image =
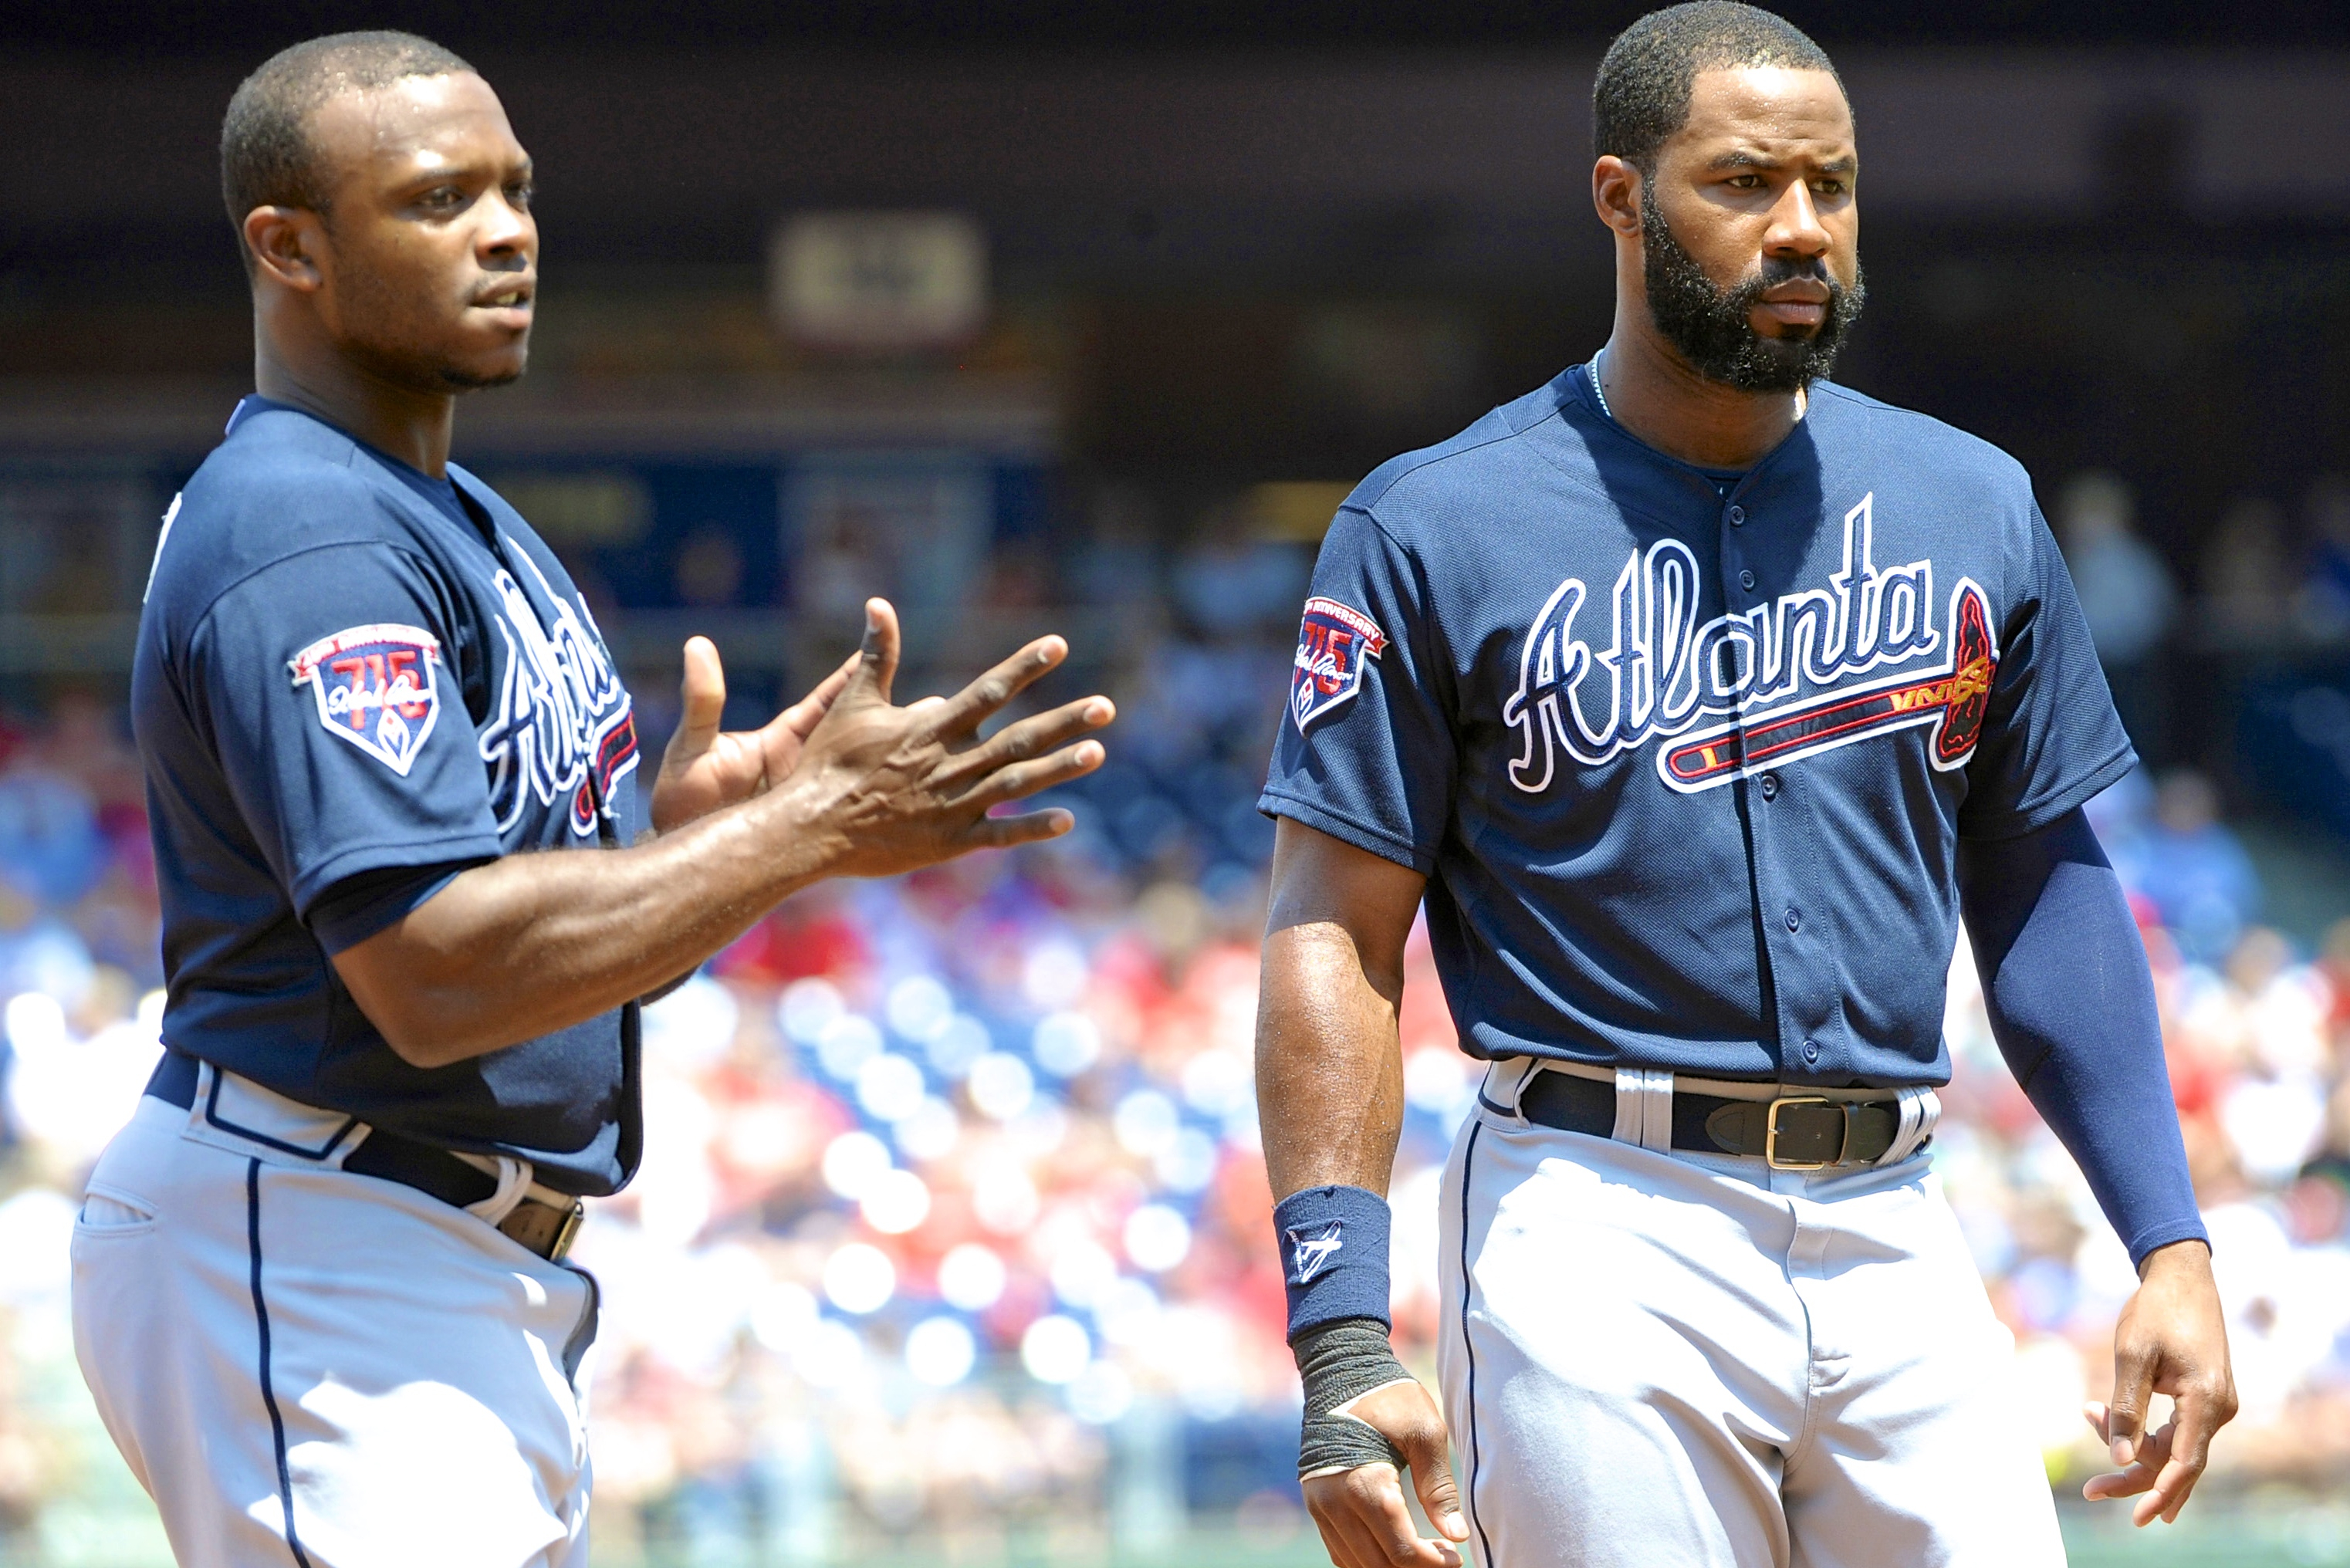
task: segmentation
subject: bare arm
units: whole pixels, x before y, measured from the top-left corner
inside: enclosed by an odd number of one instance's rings
[[[1278,823],[1259,1005],[1256,1075],[1264,1149],[1275,1200],[1310,1186],[1339,1183],[1386,1194],[1403,1116],[1402,1066],[1398,1028],[1405,945],[1426,881],[1419,874],[1291,820]]]
[[[1399,1026],[1405,944],[1426,883],[1422,875],[1293,821],[1278,823],[1260,997],[1256,1068],[1263,1139],[1275,1200],[1315,1186],[1357,1187],[1386,1194],[1404,1114]],[[1404,1500],[1401,1477],[1392,1463],[1374,1462],[1307,1473],[1302,1483],[1307,1505],[1336,1568],[1456,1568],[1468,1531],[1447,1459],[1450,1434],[1428,1390],[1393,1362],[1372,1325],[1357,1321],[1302,1332],[1296,1343],[1308,1381],[1308,1417],[1317,1416],[1306,1345],[1324,1332],[1369,1333],[1364,1363],[1390,1369],[1364,1379],[1378,1386],[1332,1408],[1329,1416],[1357,1420],[1387,1438],[1404,1458],[1426,1514],[1447,1540],[1419,1537]]]
[[[1014,724],[983,742],[977,727],[1066,656],[1057,637],[1034,642],[956,695],[895,708],[889,700],[898,656],[898,625],[889,606],[874,600],[861,658],[794,753],[789,776],[761,782],[759,789],[635,848],[512,856],[466,871],[396,924],[335,956],[336,969],[356,1002],[398,1054],[418,1066],[446,1065],[581,1022],[662,985],[719,950],[783,898],[825,876],[886,876],[984,848],[1054,837],[1071,825],[1066,811],[990,817],[989,809],[1092,771],[1104,758],[1099,743],[1076,739],[1114,716],[1107,699],[1089,697]]]

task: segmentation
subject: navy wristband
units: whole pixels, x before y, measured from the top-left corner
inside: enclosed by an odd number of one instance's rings
[[[1300,1334],[1324,1324],[1349,1318],[1367,1318],[1391,1328],[1389,1306],[1389,1206],[1375,1193],[1352,1186],[1326,1186],[1305,1189],[1280,1201],[1274,1212],[1288,1302],[1287,1337],[1294,1342]]]

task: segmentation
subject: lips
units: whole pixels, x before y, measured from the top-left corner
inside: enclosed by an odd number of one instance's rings
[[[469,303],[472,307],[494,310],[529,310],[535,296],[535,278],[504,281],[477,293]]]
[[[1816,327],[1825,321],[1831,293],[1825,285],[1815,280],[1803,279],[1784,282],[1763,291],[1757,301],[1759,308],[1784,326],[1798,327]]]

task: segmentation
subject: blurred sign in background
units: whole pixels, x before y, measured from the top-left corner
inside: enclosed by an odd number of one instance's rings
[[[798,213],[779,224],[770,245],[769,275],[771,308],[783,331],[813,347],[871,352],[962,347],[975,337],[984,323],[987,302],[985,241],[977,223],[953,213],[839,212]]]
[[[87,1168],[152,1061],[160,971],[141,794],[120,712],[129,649],[159,516],[249,382],[250,322],[212,161],[228,92],[272,48],[332,26],[413,26],[479,63],[538,161],[545,278],[530,379],[463,406],[456,455],[503,488],[567,557],[630,674],[651,741],[671,722],[680,642],[708,631],[727,657],[734,722],[758,722],[847,651],[870,592],[906,608],[910,694],[949,686],[1030,633],[1066,633],[1074,665],[1039,701],[1106,686],[1121,704],[1109,768],[1067,795],[1082,827],[1060,846],[795,899],[650,1016],[645,1172],[582,1241],[610,1304],[596,1393],[599,1558],[613,1563],[1317,1559],[1291,1476],[1295,1419],[1249,1065],[1267,825],[1253,811],[1315,542],[1354,480],[1591,355],[1613,311],[1607,242],[1588,211],[1586,97],[1600,47],[1638,5],[1429,7],[1393,0],[1177,7],[685,0],[669,7],[255,6],[27,4],[0,23],[0,992],[8,1049],[0,1190],[0,1562],[159,1562],[153,1520],[91,1418],[65,1338],[63,1242]],[[2350,1563],[2350,25],[2337,6],[2052,4],[1945,14],[1826,0],[1789,9],[1837,55],[1861,122],[1869,303],[1839,378],[1997,441],[2033,470],[2147,768],[2096,806],[2156,961],[2178,1099],[2227,1294],[2246,1407],[2181,1533],[2131,1548],[2178,1561]],[[1991,1045],[1962,950],[1949,1013],[1958,1073],[1939,1167],[2033,1376],[2028,1422],[2061,1495],[2095,1462],[2074,1411],[2100,1388],[2127,1262]],[[1409,1110],[1397,1185],[1399,1337],[1412,1361],[1430,1359],[1435,1168],[1472,1084],[1419,945],[1403,1018]],[[2118,1550],[2075,1510],[2076,1562]]]

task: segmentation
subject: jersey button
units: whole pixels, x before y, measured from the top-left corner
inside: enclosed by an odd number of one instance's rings
[[[1819,1057],[1819,1050],[1814,1041],[1805,1040],[1803,1045],[1803,1056],[1807,1064],[1815,1064]]]
[[[1750,570],[1742,570],[1739,576],[1739,581],[1742,587],[1746,590],[1751,591],[1755,587],[1756,580],[1755,575]]]
[[[1779,782],[1773,774],[1764,774],[1760,780],[1760,790],[1765,800],[1774,799],[1779,788]]]
[[[1800,930],[1801,919],[1799,911],[1791,906],[1784,913],[1784,923],[1788,931],[1792,933]]]
[[[1734,527],[1742,526],[1746,517],[1742,506],[1733,504],[1728,508],[1727,517],[1731,525]]]

